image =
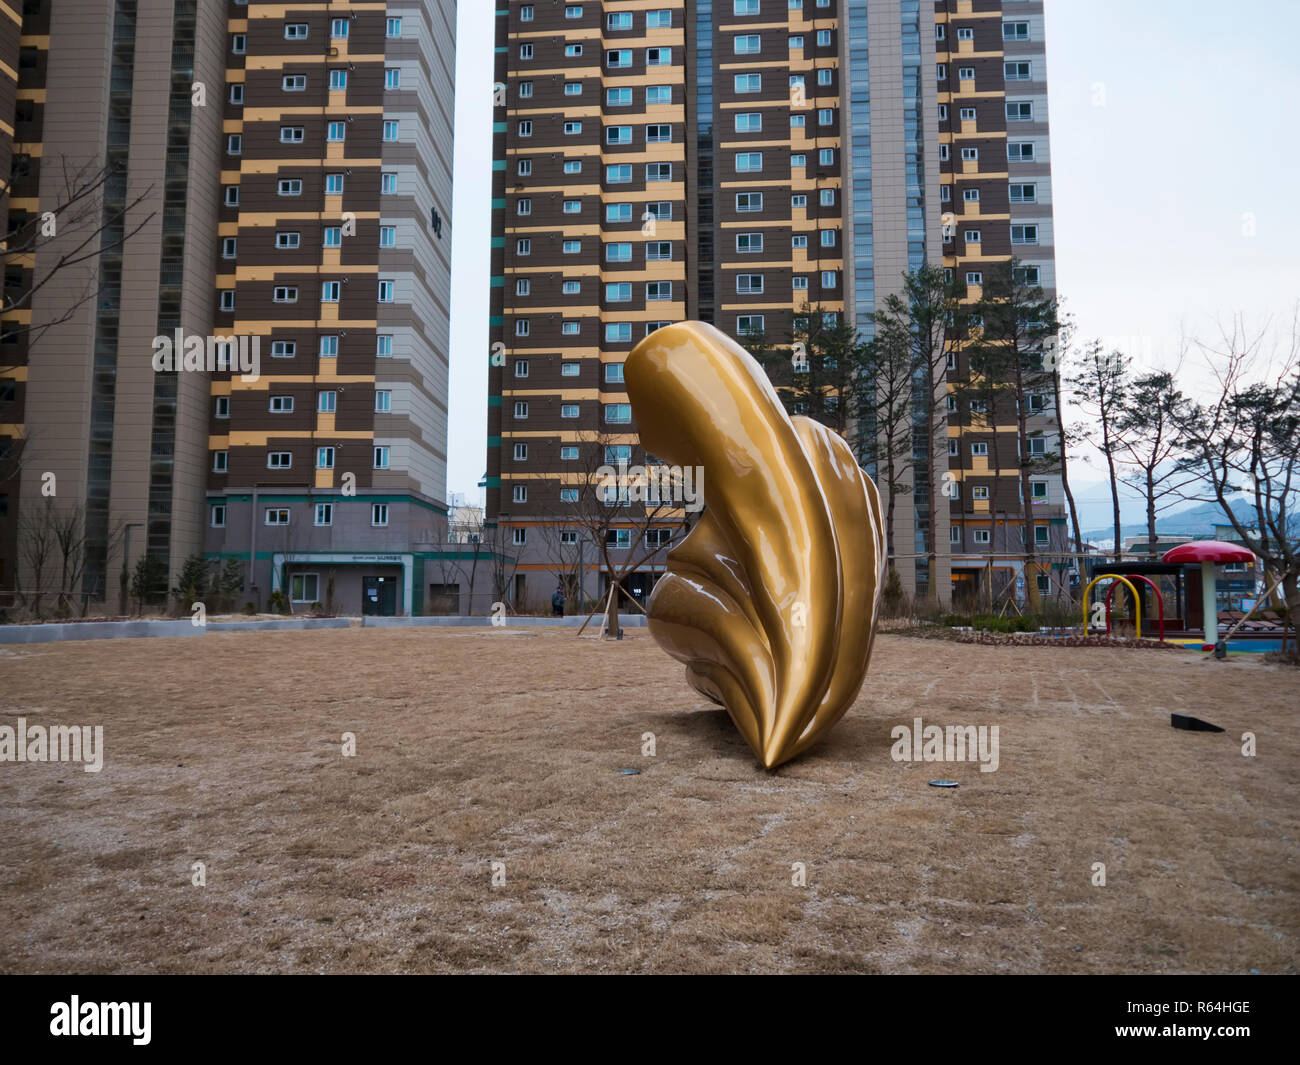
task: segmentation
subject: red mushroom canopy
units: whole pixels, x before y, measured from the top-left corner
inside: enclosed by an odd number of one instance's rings
[[[1162,557],[1162,562],[1176,564],[1212,562],[1218,564],[1242,562],[1253,562],[1256,558],[1251,551],[1239,545],[1215,540],[1192,541],[1178,546],[1165,553]]]

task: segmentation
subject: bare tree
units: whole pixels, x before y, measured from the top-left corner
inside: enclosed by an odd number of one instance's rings
[[[1185,453],[1177,468],[1197,476],[1193,489],[1183,491],[1184,498],[1216,501],[1246,547],[1261,560],[1267,578],[1280,580],[1289,616],[1300,617],[1300,307],[1292,311],[1287,339],[1279,344],[1267,325],[1252,333],[1239,316],[1221,330],[1216,342],[1196,342],[1216,382],[1213,399],[1180,408],[1175,420]],[[1232,508],[1229,497],[1242,492],[1252,504],[1253,522],[1240,519]]]
[[[141,218],[131,217],[138,207],[152,200],[152,186],[130,199],[124,199],[121,207],[105,212],[103,202],[106,185],[122,177],[107,165],[77,164],[65,157],[54,159],[47,157],[42,160],[42,197],[49,205],[38,215],[8,207],[11,185],[0,189],[0,207],[6,208],[11,227],[1,251],[7,279],[12,267],[23,268],[24,283],[14,290],[6,284],[0,307],[6,318],[4,333],[6,338],[26,337],[30,348],[47,330],[72,318],[81,306],[93,298],[98,288],[93,273],[78,287],[68,272],[123,245],[154,217],[154,211]],[[52,284],[60,289],[60,307],[51,317],[14,324],[12,312],[31,311],[34,297]],[[58,241],[57,258],[37,253]],[[0,363],[0,370],[13,367]]]
[[[1089,419],[1078,428],[1081,437],[1101,452],[1106,462],[1113,510],[1114,551],[1117,561],[1122,555],[1122,529],[1119,499],[1119,480],[1116,467],[1116,456],[1121,447],[1122,437],[1119,427],[1122,410],[1122,399],[1129,389],[1129,361],[1118,349],[1106,354],[1100,341],[1093,341],[1083,349],[1075,374],[1068,380],[1077,402]]]

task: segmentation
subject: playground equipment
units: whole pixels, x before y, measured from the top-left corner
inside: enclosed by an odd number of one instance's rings
[[[1096,576],[1086,587],[1083,594],[1083,625],[1085,634],[1090,626],[1089,598],[1092,588],[1100,581],[1109,579],[1114,582],[1108,590],[1105,600],[1105,614],[1106,634],[1110,636],[1112,629],[1112,600],[1115,589],[1119,584],[1123,584],[1133,596],[1135,607],[1135,630],[1138,638],[1142,638],[1141,627],[1141,598],[1131,580],[1140,580],[1151,588],[1155,597],[1159,614],[1159,639],[1162,643],[1165,637],[1164,626],[1165,618],[1163,597],[1158,587],[1148,578],[1139,574],[1122,575],[1114,573],[1107,573]]]
[[[1201,564],[1203,613],[1206,642],[1212,644],[1220,643],[1218,636],[1218,610],[1215,565],[1233,563],[1255,563],[1255,556],[1251,551],[1239,545],[1212,540],[1190,542],[1178,546],[1165,553],[1162,557],[1163,562],[1181,564],[1197,563]]]

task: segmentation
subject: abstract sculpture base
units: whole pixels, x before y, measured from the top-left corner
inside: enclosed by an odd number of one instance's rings
[[[690,322],[661,328],[636,346],[625,364],[626,385],[643,447],[668,464],[703,468],[705,511],[688,536],[667,554],[667,573],[657,584],[648,608],[652,636],[668,653],[686,664],[688,681],[699,691],[724,707],[762,764],[770,770],[804,751],[840,719],[857,696],[869,662],[886,557],[879,494],[841,437],[811,419],[788,416],[763,369],[746,351],[709,324]]]

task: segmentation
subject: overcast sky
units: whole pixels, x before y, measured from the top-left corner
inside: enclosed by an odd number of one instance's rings
[[[1300,166],[1294,102],[1298,76],[1294,47],[1300,36],[1300,1],[1250,0],[1232,5],[1212,0],[1047,0],[1047,43],[1058,286],[1084,337],[1100,337],[1147,365],[1173,358],[1182,334],[1211,336],[1217,320],[1240,312],[1255,323],[1286,318],[1300,295],[1300,267],[1287,239]],[[494,3],[464,0],[459,5],[453,257],[448,491],[482,503],[478,482],[485,470]],[[1097,469],[1081,462],[1070,465],[1085,528],[1107,524],[1109,499]]]

